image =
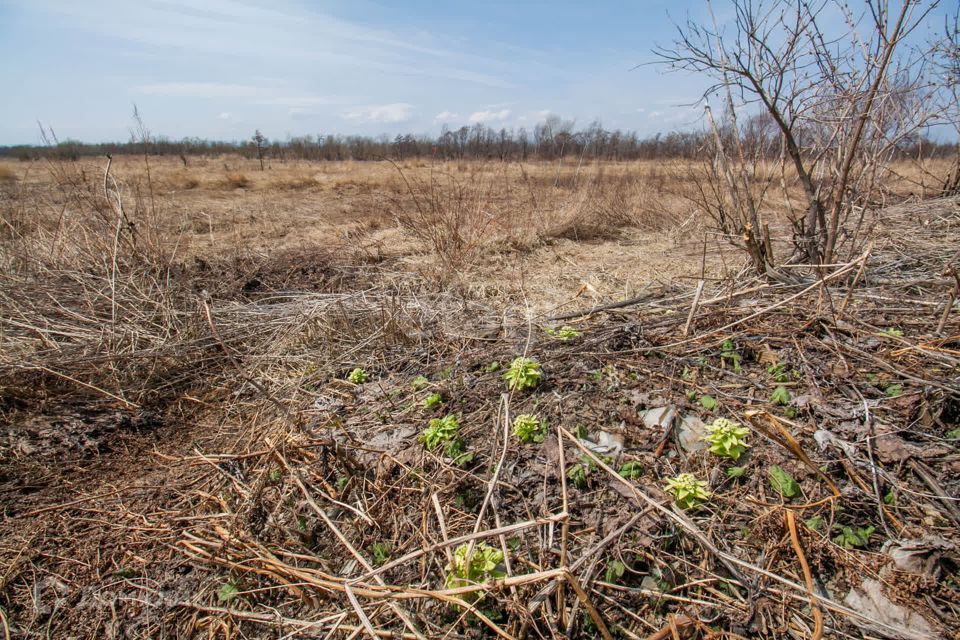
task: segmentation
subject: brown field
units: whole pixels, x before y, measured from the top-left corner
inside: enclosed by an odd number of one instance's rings
[[[61,163],[0,163],[0,638],[240,638],[392,636],[414,638],[549,637],[703,638],[718,637],[809,637],[818,619],[826,622],[824,637],[943,637],[960,632],[957,588],[960,472],[960,315],[954,284],[960,233],[960,199],[931,200],[949,163],[896,165],[879,198],[894,205],[864,219],[869,252],[786,282],[761,281],[697,206],[699,164],[681,161],[613,163],[270,163],[267,170],[239,157],[176,159],[122,157]],[[790,253],[789,206],[801,195],[770,164],[764,210],[778,258]],[[469,588],[450,574],[457,538],[503,554],[503,574],[473,575]],[[734,461],[707,452],[698,434],[718,416],[747,424],[749,449]],[[703,479],[712,494],[690,512],[673,505],[664,483],[681,472]],[[542,362],[544,377],[531,389],[508,389],[502,372],[521,353]],[[422,432],[446,414],[461,423],[456,439],[431,449]],[[510,428],[517,414],[542,416],[543,438],[522,443]],[[896,540],[919,544],[923,573],[886,554]],[[889,617],[858,608],[850,594],[867,593]],[[796,482],[789,491],[768,479],[775,466]],[[564,342],[554,332],[568,321],[580,334]]]

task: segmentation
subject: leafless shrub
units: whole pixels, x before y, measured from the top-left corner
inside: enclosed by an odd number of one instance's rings
[[[718,96],[726,110],[720,126],[711,120],[716,164],[710,196],[715,217],[724,221],[723,231],[743,243],[757,272],[768,273],[773,266],[762,235],[765,186],[755,184],[756,157],[746,143],[748,131],[739,123],[745,113],[761,112],[774,124],[784,165],[783,192],[794,181],[803,189],[803,203],[791,204],[796,250],[793,259],[814,263],[830,263],[857,250],[864,237],[863,224],[882,207],[888,167],[900,146],[940,119],[944,113],[943,90],[928,78],[927,65],[933,50],[912,45],[907,41],[937,3],[904,0],[893,7],[881,0],[869,0],[861,14],[839,0],[808,4],[774,0],[733,0],[734,21],[727,31],[690,21],[682,27],[672,47],[655,50],[669,69],[699,71],[715,82],[703,97]],[[832,27],[838,17],[845,26],[838,30]]]

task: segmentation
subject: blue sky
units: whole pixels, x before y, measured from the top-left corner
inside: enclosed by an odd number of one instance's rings
[[[653,60],[649,50],[656,43],[667,44],[673,35],[672,19],[707,18],[705,2],[691,0],[595,1],[587,2],[500,0],[477,2],[412,0],[407,2],[263,0],[0,0],[0,85],[6,88],[0,125],[0,144],[35,143],[39,140],[37,121],[53,127],[59,137],[95,141],[128,139],[134,102],[152,133],[173,138],[246,139],[259,127],[270,139],[305,134],[437,133],[444,123],[453,128],[481,121],[494,127],[532,127],[550,112],[584,125],[597,118],[608,128],[632,129],[644,134],[696,125],[701,109],[689,106],[702,92],[702,81],[692,76],[665,74],[658,67],[637,65]]]
[[[531,127],[548,113],[575,119],[580,126],[598,117],[605,126],[652,132],[693,122],[700,110],[677,106],[695,99],[701,87],[694,77],[664,76],[653,67],[633,68],[651,59],[649,51],[655,40],[666,41],[671,33],[667,10],[681,19],[703,3],[679,1],[611,2],[514,1],[470,2],[403,2],[270,0],[0,0],[0,86],[7,87],[0,127],[0,144],[35,143],[39,138],[37,120],[53,127],[59,137],[92,141],[128,139],[134,102],[153,133],[176,138],[191,136],[220,139],[245,139],[258,127],[270,138],[323,133],[436,133],[444,123],[454,127],[481,121],[495,127]]]

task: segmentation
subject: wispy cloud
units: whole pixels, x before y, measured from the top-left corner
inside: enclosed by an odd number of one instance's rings
[[[471,123],[478,123],[501,122],[507,120],[511,114],[511,109],[502,109],[500,110],[485,110],[472,113],[467,120]]]
[[[406,103],[393,103],[391,104],[361,106],[363,107],[356,107],[344,113],[344,117],[349,120],[372,123],[400,123],[410,121],[413,117],[413,105]]]
[[[452,122],[457,122],[462,120],[462,116],[460,114],[448,111],[443,111],[434,116],[434,123],[439,124],[448,124]]]

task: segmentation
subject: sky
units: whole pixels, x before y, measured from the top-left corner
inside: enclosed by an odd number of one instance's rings
[[[0,102],[0,144],[40,143],[39,123],[52,128],[60,140],[125,141],[130,138],[133,104],[154,136],[247,140],[257,128],[271,140],[301,135],[429,133],[479,122],[495,128],[531,128],[551,113],[585,126],[597,119],[607,128],[633,129],[643,135],[697,126],[703,109],[693,104],[704,90],[703,79],[688,74],[669,74],[651,63],[654,44],[670,44],[676,21],[709,19],[704,0],[567,1],[563,0],[409,0],[402,2],[308,0],[0,0],[0,85],[7,88]],[[715,4],[722,20],[722,1]]]

